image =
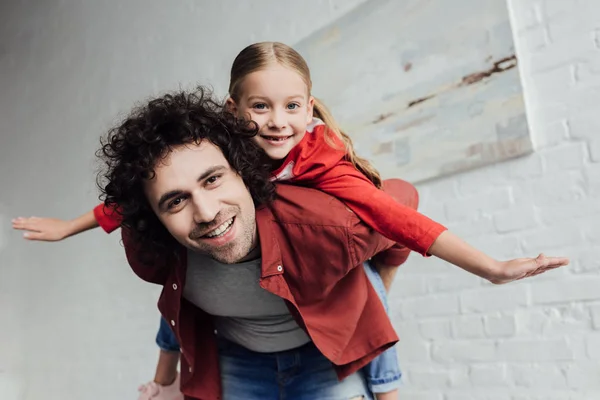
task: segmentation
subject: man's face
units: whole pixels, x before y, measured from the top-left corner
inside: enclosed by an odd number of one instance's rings
[[[230,166],[220,149],[205,139],[199,144],[182,145],[173,149],[155,168],[155,177],[145,183],[145,192],[150,204],[157,216],[174,238],[187,248],[210,256],[216,260],[225,263],[236,263],[243,259],[257,244],[257,233],[253,200],[241,177]]]

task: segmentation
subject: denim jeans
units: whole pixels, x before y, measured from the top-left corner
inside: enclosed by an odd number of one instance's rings
[[[395,347],[391,347],[363,368],[369,387],[373,393],[385,393],[398,388],[400,383],[401,375],[396,351]],[[387,294],[381,277],[374,267],[369,262],[365,262],[364,266],[366,274],[388,313]]]
[[[227,340],[218,337],[221,376],[223,391],[223,400],[320,400],[373,399],[362,373],[358,372],[340,382],[330,361],[324,357],[312,342],[298,348],[286,351],[271,353],[262,353],[254,352]]]
[[[171,328],[168,323],[165,319],[161,317],[160,322],[159,329],[157,333],[156,339],[156,343],[161,350],[169,352],[180,352],[180,346]]]

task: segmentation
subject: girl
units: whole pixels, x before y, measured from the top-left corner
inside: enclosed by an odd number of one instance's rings
[[[424,255],[434,255],[496,283],[503,283],[513,279],[538,274],[545,270],[567,264],[567,259],[546,259],[542,254],[536,259],[523,259],[500,263],[464,243],[445,229],[414,210],[397,202],[381,190],[381,179],[377,171],[365,160],[356,155],[349,137],[343,133],[324,105],[311,95],[310,71],[304,59],[293,49],[281,43],[265,42],[251,45],[240,52],[233,63],[227,105],[233,113],[257,122],[259,133],[255,139],[273,161],[273,180],[289,180],[298,184],[317,188],[343,201],[367,224],[388,238]],[[367,380],[378,399],[396,399],[399,376],[397,362],[392,348],[365,367]],[[438,238],[429,248],[427,239],[433,236]]]
[[[494,283],[503,283],[533,275],[567,264],[566,258],[547,258],[540,254],[536,259],[518,259],[500,263],[463,242],[444,228],[409,207],[399,204],[380,190],[381,178],[373,167],[355,154],[349,137],[343,133],[322,104],[311,96],[311,83],[309,70],[303,58],[291,48],[280,43],[264,42],[248,46],[238,55],[233,63],[227,105],[233,113],[253,120],[259,126],[259,133],[255,139],[273,161],[273,179],[290,181],[320,189],[344,201],[363,221],[388,238],[424,255],[434,255]],[[399,376],[397,362],[392,348],[365,367],[366,376],[378,399],[396,399]],[[101,205],[94,210],[95,220],[108,231],[119,226],[118,213]],[[437,238],[430,247],[425,239],[433,236]],[[90,226],[80,225],[84,230]]]

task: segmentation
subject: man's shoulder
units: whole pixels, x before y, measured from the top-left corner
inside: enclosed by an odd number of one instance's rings
[[[321,258],[325,253],[332,264],[318,264],[321,268],[334,267],[351,268],[390,247],[394,244],[382,236],[359,219],[357,215],[340,200],[330,195],[316,189],[282,183],[278,183],[275,198],[271,203],[257,210],[257,221],[261,242],[272,240],[278,243],[283,254],[294,255],[289,261],[298,262],[298,256],[304,261]]]
[[[336,226],[349,228],[361,222],[357,216],[342,202],[336,198],[319,190],[285,183],[278,183],[276,186],[276,197],[270,204],[266,206],[271,212],[275,220],[284,223],[290,223],[306,225],[327,226]]]
[[[142,279],[151,283],[163,285],[167,279],[171,267],[185,259],[186,253],[182,248],[175,251],[169,256],[165,254],[149,259],[148,252],[144,250],[144,246],[135,238],[135,236],[129,228],[125,227],[121,228],[122,242],[125,251],[127,260],[131,268],[136,275]]]

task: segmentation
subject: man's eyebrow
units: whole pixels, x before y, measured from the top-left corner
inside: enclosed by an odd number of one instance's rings
[[[174,190],[166,193],[161,196],[158,203],[158,208],[162,210],[164,203],[174,198],[179,196],[184,192],[180,190]]]
[[[160,198],[158,202],[158,208],[162,210],[164,203],[170,200],[183,194],[185,192],[179,189],[176,189],[163,194]],[[227,169],[227,167],[223,165],[217,165],[210,167],[206,170],[197,178],[197,183],[209,177],[217,172],[222,171]]]
[[[197,182],[199,182],[209,177],[216,172],[222,171],[227,169],[227,167],[223,165],[216,165],[211,167],[210,167],[198,177]]]

